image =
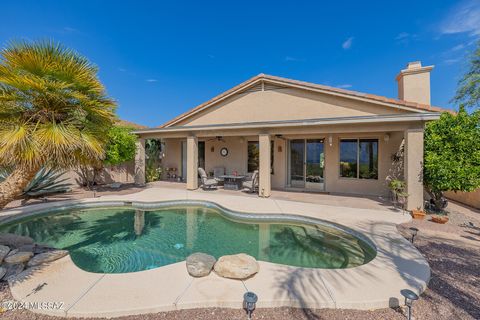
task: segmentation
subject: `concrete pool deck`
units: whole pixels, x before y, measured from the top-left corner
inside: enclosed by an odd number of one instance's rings
[[[63,208],[74,205],[87,206],[104,202],[151,202],[181,200],[199,200],[210,201],[235,211],[264,214],[288,213],[321,219],[341,224],[363,234],[377,246],[377,256],[368,264],[348,269],[314,269],[294,267],[259,261],[260,270],[257,275],[244,281],[221,278],[213,273],[203,278],[194,278],[188,275],[184,261],[151,270],[122,274],[99,274],[86,272],[78,268],[68,256],[39,268],[25,272],[16,280],[10,282],[10,289],[15,300],[28,303],[41,302],[64,302],[63,308],[58,310],[35,310],[50,315],[88,317],[98,316],[109,317],[157,312],[188,308],[221,307],[241,308],[244,292],[253,290],[259,297],[257,308],[287,306],[313,308],[375,309],[404,304],[399,290],[408,288],[420,294],[426,288],[430,275],[430,269],[425,259],[410,243],[397,233],[396,225],[411,220],[409,215],[388,210],[359,209],[274,199],[266,199],[209,192],[202,192],[158,187],[127,195],[104,197],[34,205],[0,212],[0,222],[6,218],[34,214],[46,209]]]

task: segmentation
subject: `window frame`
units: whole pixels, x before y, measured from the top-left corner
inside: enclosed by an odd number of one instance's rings
[[[365,137],[359,138],[351,137],[353,138],[345,137],[343,138],[339,138],[338,145],[338,156],[339,154],[338,163],[338,175],[339,179],[353,180],[372,181],[379,181],[379,177],[380,149],[380,139],[377,137]],[[373,140],[377,142],[377,178],[360,178],[360,142],[363,140],[371,141]],[[357,145],[356,156],[356,164],[357,162],[356,171],[356,177],[346,177],[342,176],[341,165],[340,166],[341,160],[341,144],[342,140],[356,140]]]
[[[274,162],[275,157],[274,154],[275,150],[274,143],[275,140],[270,140],[271,150],[270,149],[271,153],[270,159],[271,157],[271,164],[270,162],[271,167],[271,171],[270,174],[273,175],[274,175]],[[248,171],[249,155],[249,151],[248,146],[250,143],[258,145],[258,149],[259,149],[259,141],[257,140],[248,140],[247,143],[247,164],[246,169],[247,167],[247,173],[251,173]],[[259,170],[259,165],[258,163],[258,169],[256,170]],[[260,153],[259,156],[260,158]]]

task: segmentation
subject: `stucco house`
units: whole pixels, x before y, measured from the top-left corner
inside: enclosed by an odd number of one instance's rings
[[[156,128],[140,129],[135,132],[139,137],[136,160],[135,179],[138,184],[145,184],[145,139],[162,139],[165,147],[163,165],[168,168],[175,168],[179,177],[185,181],[187,189],[197,189],[199,182],[197,169],[200,165],[208,173],[221,166],[228,173],[244,174],[259,169],[259,197],[269,197],[272,189],[341,193],[363,195],[388,195],[388,177],[393,169],[392,156],[404,145],[404,174],[409,196],[407,209],[411,209],[423,206],[422,170],[424,126],[426,121],[438,119],[443,110],[430,105],[430,73],[434,66],[422,66],[420,62],[412,62],[397,75],[398,89],[398,99],[389,98],[263,74],[258,75],[242,83]]]

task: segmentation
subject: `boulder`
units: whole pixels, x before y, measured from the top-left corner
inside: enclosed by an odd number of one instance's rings
[[[5,263],[10,264],[14,264],[25,263],[30,260],[30,259],[33,255],[33,253],[31,252],[18,252],[12,255],[8,255],[5,259]]]
[[[18,248],[24,245],[34,244],[34,240],[32,238],[9,233],[0,233],[0,245],[5,245],[11,247]]]
[[[203,277],[209,275],[216,261],[216,260],[213,256],[203,253],[194,253],[187,257],[186,261],[186,265],[188,273],[194,277]]]
[[[0,267],[0,280],[4,277],[7,271],[8,270],[4,267]]]
[[[259,265],[255,258],[249,255],[242,253],[234,255],[228,255],[220,257],[214,266],[214,269],[217,274],[222,277],[236,279],[245,279],[255,274],[259,271]]]
[[[53,251],[45,252],[34,256],[28,263],[27,266],[30,267],[39,265],[45,263],[54,261],[63,257],[67,255],[69,251],[65,250],[55,250]]]
[[[24,245],[29,244],[33,244],[33,239],[29,237],[21,236],[11,233],[0,233],[0,244],[3,245],[11,247],[18,248]]]
[[[17,251],[24,252],[33,252],[35,247],[35,244],[25,244],[27,245],[23,245],[17,249],[19,250]]]
[[[48,245],[44,244],[36,244],[33,250],[34,254],[37,254],[51,251],[56,250],[56,249]]]
[[[10,248],[8,246],[0,245],[0,265],[3,261],[3,259],[7,256],[10,251]]]
[[[14,278],[24,270],[24,264],[20,263],[19,264],[15,264],[9,265],[7,267],[6,273],[3,278],[3,280],[10,280]]]
[[[12,250],[7,254],[5,258],[13,255],[19,252],[19,249],[14,249]]]

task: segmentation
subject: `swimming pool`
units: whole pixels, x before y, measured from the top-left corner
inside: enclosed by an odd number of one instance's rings
[[[298,267],[334,269],[355,267],[368,263],[377,255],[373,245],[360,234],[343,226],[320,220],[290,215],[271,215],[245,214],[231,211],[211,203],[197,201],[181,202],[159,203],[145,207],[132,206],[83,209],[68,209],[14,220],[0,225],[0,232],[8,232],[32,237],[37,242],[68,250],[73,261],[78,267],[86,271],[98,273],[122,273],[133,272],[156,268],[182,261],[189,255],[195,252],[205,252],[218,258],[223,255],[241,253],[246,253],[253,256],[259,260]]]

